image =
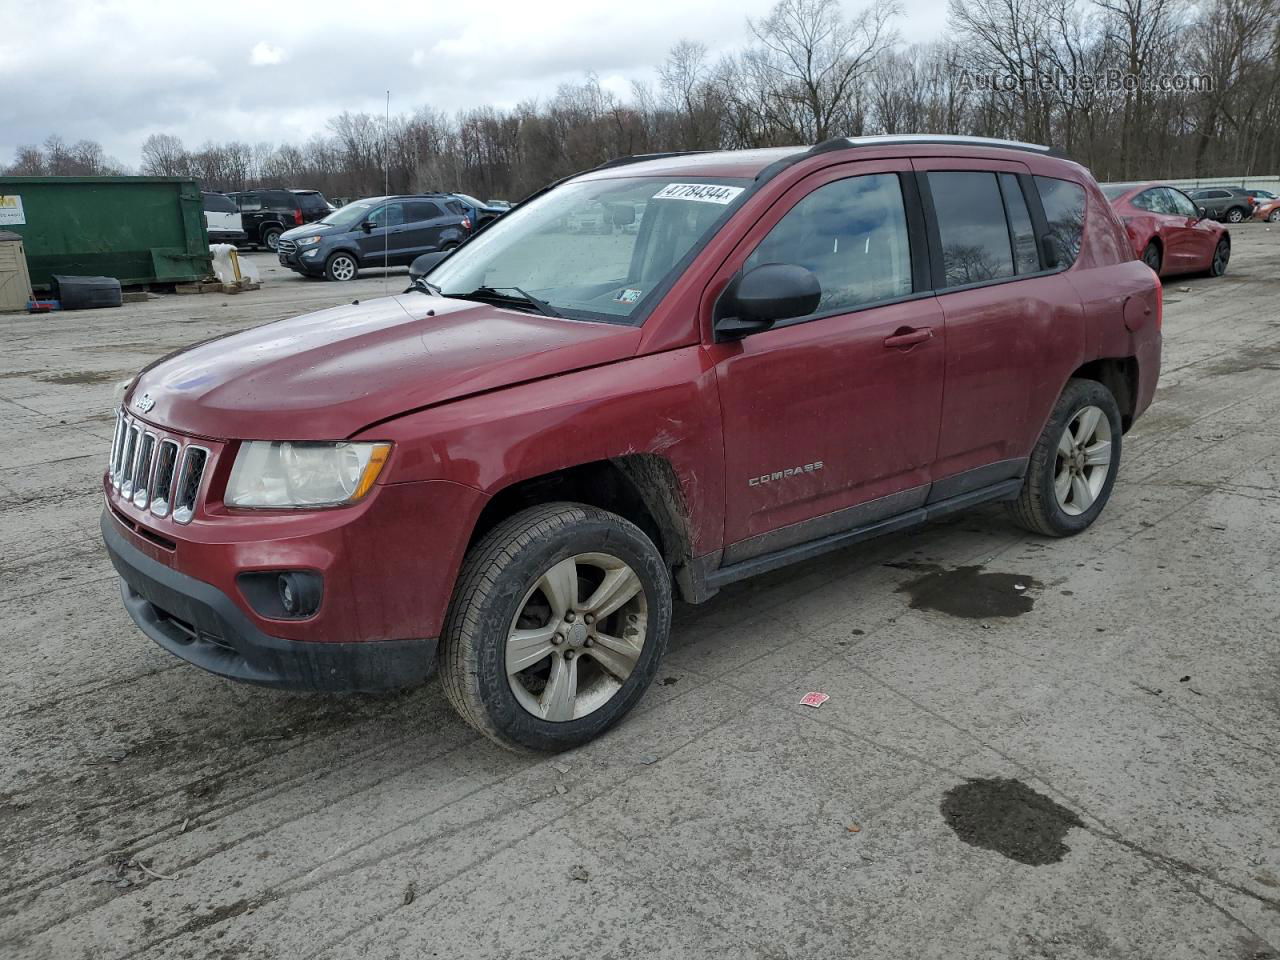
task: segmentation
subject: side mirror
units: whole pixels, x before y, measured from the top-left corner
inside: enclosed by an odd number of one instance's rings
[[[768,329],[780,320],[806,316],[817,309],[821,299],[821,286],[815,274],[802,266],[780,263],[763,264],[735,277],[724,290],[716,304],[714,327],[718,339],[736,339],[746,335]]]
[[[439,263],[451,254],[453,250],[442,250],[420,255],[411,262],[409,272],[411,279],[416,280],[424,277]]]
[[[1197,214],[1199,219],[1205,219],[1207,216],[1207,209],[1203,206],[1197,206],[1196,208]]]
[[[365,234],[369,234],[376,225],[372,220],[366,220],[360,223],[360,228]]]
[[[1041,237],[1041,247],[1043,259],[1046,267],[1050,269],[1055,268],[1060,264],[1061,260],[1058,245],[1056,240],[1051,234],[1047,234]]]

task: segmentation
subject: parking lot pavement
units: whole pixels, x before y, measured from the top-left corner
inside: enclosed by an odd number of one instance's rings
[[[382,277],[338,285],[266,271],[262,291],[237,295],[170,296],[118,310],[0,318],[6,341],[0,360],[0,876],[0,955],[15,958],[104,958],[841,957],[1265,958],[1280,955],[1280,280],[1280,230],[1239,226],[1228,277],[1167,282],[1164,377],[1153,408],[1127,438],[1117,491],[1097,526],[1075,539],[1049,542],[1021,532],[990,508],[736,585],[703,607],[679,609],[668,659],[636,713],[601,741],[557,758],[511,756],[478,737],[451,714],[436,686],[383,698],[289,695],[221,681],[169,656],[139,634],[125,615],[97,530],[112,385],[157,356],[202,338],[383,291]],[[831,696],[819,710],[798,705],[807,690]]]

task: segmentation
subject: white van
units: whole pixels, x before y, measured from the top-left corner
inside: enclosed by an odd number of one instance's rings
[[[220,193],[202,192],[203,208],[205,216],[208,235],[210,243],[228,243],[237,244],[245,242],[246,236],[238,206],[234,200]]]

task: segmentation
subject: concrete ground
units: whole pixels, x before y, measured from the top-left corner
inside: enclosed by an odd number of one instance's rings
[[[991,508],[733,586],[704,607],[679,609],[669,657],[639,709],[615,731],[583,749],[554,758],[513,756],[480,739],[451,714],[437,686],[385,698],[290,695],[220,681],[161,652],[127,620],[97,534],[99,476],[108,453],[111,385],[158,355],[208,336],[383,291],[377,276],[342,287],[267,270],[262,291],[238,295],[170,296],[120,310],[0,320],[0,881],[0,955],[9,958],[652,958],[1272,957],[1280,950],[1280,229],[1243,225],[1228,277],[1167,283],[1165,375],[1153,409],[1126,440],[1121,478],[1100,523],[1081,537],[1051,542],[1022,533]],[[819,710],[798,704],[808,690],[831,697]]]

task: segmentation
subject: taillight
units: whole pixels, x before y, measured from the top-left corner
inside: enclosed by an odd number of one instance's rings
[[[298,225],[302,225],[304,221],[303,215],[300,209],[296,209],[294,212],[295,223]]]
[[[1156,292],[1156,321],[1155,326],[1157,331],[1162,331],[1163,300],[1163,287],[1162,283],[1158,282]]]
[[[465,217],[461,220],[461,225],[464,230],[470,230],[472,226],[469,218]]]

